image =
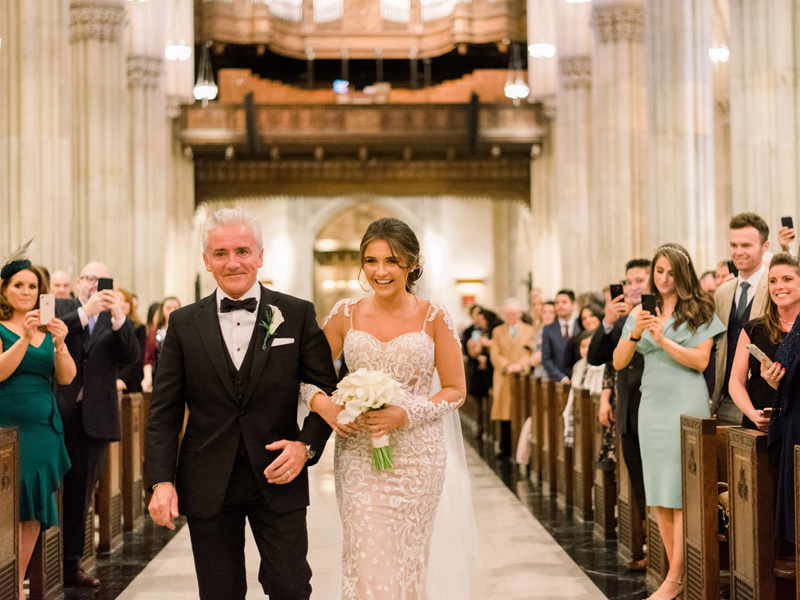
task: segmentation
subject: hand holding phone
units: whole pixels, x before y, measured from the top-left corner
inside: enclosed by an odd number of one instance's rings
[[[642,294],[642,310],[646,311],[653,316],[657,316],[656,309],[656,298],[654,294]]]
[[[772,366],[774,361],[769,358],[763,351],[754,344],[751,343],[746,345],[747,350],[759,361],[765,361],[766,367],[768,369]]]
[[[782,217],[781,220],[782,227],[786,227],[790,229],[794,229],[793,223],[793,219],[790,215],[786,217]]]
[[[55,317],[55,296],[52,294],[40,294],[40,324],[44,326],[50,323]]]
[[[734,277],[738,277],[739,273],[738,269],[735,265],[733,260],[729,260],[728,259],[727,264],[730,274],[734,276]]]
[[[610,296],[612,301],[619,297],[624,295],[624,288],[622,284],[616,283],[612,283],[610,286]]]

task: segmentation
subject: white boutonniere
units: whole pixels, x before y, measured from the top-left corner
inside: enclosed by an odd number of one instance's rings
[[[275,305],[267,305],[264,317],[260,324],[261,327],[265,328],[267,332],[262,345],[262,350],[265,350],[267,342],[274,334],[277,329],[284,321],[281,311]]]

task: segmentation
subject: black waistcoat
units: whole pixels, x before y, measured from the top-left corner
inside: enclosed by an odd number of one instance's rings
[[[729,317],[727,332],[727,344],[726,365],[722,393],[728,396],[728,384],[739,336],[742,330],[743,325],[749,321],[753,301],[751,300],[741,318],[737,318],[737,307],[734,294],[734,299]]]
[[[237,369],[231,357],[223,336],[221,341],[230,377],[237,394],[238,399],[241,403],[244,394],[247,389],[255,356],[258,320],[256,320],[248,348],[240,368]],[[241,456],[249,461],[249,456],[244,442],[244,438],[240,437],[238,452]]]

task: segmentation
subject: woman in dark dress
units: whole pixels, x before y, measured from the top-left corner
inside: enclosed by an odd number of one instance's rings
[[[145,324],[141,322],[133,302],[133,296],[127,289],[119,288],[118,292],[121,298],[121,307],[123,312],[134,325],[135,333],[140,349],[140,359],[130,364],[120,366],[118,374],[117,387],[120,391],[127,393],[139,393],[143,391],[142,386],[142,381],[144,377],[144,360],[147,338],[147,333]]]
[[[738,342],[730,377],[729,390],[732,399],[743,413],[742,427],[768,432],[770,418],[769,413],[775,398],[776,390],[770,382],[762,376],[762,362],[748,351],[747,344],[754,344],[773,362],[778,348],[800,312],[800,294],[792,294],[793,285],[800,285],[800,261],[788,254],[778,254],[772,258],[768,275],[770,299],[764,316],[750,321],[744,325]]]
[[[76,373],[76,368],[64,342],[68,327],[56,317],[45,327],[40,326],[39,295],[48,291],[43,272],[17,253],[0,271],[0,395],[0,427],[17,426],[19,434],[19,562],[19,581],[20,597],[25,598],[22,583],[41,528],[58,525],[58,512],[55,494],[64,475],[71,466],[64,442],[63,427],[53,392],[54,381],[62,385],[70,384]]]
[[[779,538],[795,544],[794,467],[794,446],[800,443],[800,322],[795,311],[793,318],[786,310],[782,315],[779,309],[778,314],[783,326],[791,328],[775,354],[775,364],[769,369],[762,368],[761,375],[772,386],[778,389],[774,400],[769,428],[769,445],[770,457],[778,469],[778,483],[776,509],[776,534]],[[779,292],[777,299],[785,306],[800,303],[800,262],[792,257],[781,254],[773,257],[769,274],[770,295],[774,286]],[[773,277],[773,265],[779,260],[792,265],[792,270],[786,269],[781,278]]]

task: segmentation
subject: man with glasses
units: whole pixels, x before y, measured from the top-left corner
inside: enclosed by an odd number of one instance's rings
[[[118,366],[137,361],[140,352],[133,325],[122,311],[118,294],[112,290],[97,291],[99,278],[110,278],[107,267],[98,261],[84,266],[77,281],[78,299],[57,299],[56,308],[58,315],[69,328],[66,344],[77,368],[77,373],[71,384],[58,387],[58,404],[64,427],[65,441],[72,465],[63,482],[63,510],[64,578],[67,585],[85,587],[98,587],[101,581],[84,571],[81,562],[83,553],[86,516],[108,451],[109,443],[120,439],[120,417],[116,383]]]

